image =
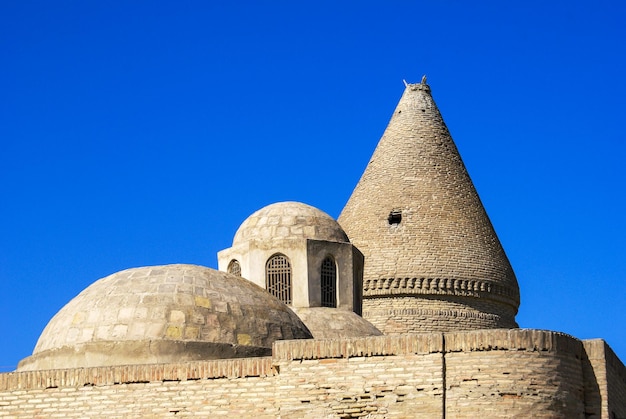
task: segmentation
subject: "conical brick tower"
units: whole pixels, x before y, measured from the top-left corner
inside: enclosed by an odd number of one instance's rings
[[[385,333],[430,332],[492,328],[517,328],[515,318],[519,305],[519,289],[514,273],[439,111],[432,98],[429,86],[423,82],[408,85],[367,167],[338,220],[352,242],[365,256],[363,300],[363,316]]]

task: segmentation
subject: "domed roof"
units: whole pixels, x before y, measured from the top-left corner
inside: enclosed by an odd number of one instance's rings
[[[234,237],[233,246],[253,239],[262,240],[270,240],[276,238],[303,238],[339,242],[349,242],[348,237],[337,221],[321,210],[306,204],[298,202],[281,202],[266,206],[252,214],[241,224]]]
[[[200,266],[179,264],[130,269],[119,272],[96,281],[72,300],[56,314],[43,331],[32,355],[21,362],[18,370],[44,369],[188,361],[198,359],[209,359],[269,355],[273,340],[311,338],[311,334],[299,319],[287,306],[258,286],[240,277]]]

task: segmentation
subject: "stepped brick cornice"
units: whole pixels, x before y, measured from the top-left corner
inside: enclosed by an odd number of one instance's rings
[[[446,278],[388,278],[370,279],[364,281],[364,298],[386,295],[402,296],[423,294],[424,295],[437,295],[460,296],[488,299],[508,304],[517,309],[519,302],[519,293],[517,293],[509,287],[503,286],[496,282],[479,280],[465,280]]]

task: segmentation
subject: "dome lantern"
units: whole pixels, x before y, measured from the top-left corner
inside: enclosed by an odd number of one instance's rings
[[[219,270],[232,272],[233,267],[238,267],[241,275],[260,286],[293,308],[326,307],[350,310],[360,315],[363,265],[363,256],[349,241],[347,236],[335,219],[318,209],[300,202],[280,202],[265,207],[252,214],[241,224],[234,237],[233,246],[218,253]]]

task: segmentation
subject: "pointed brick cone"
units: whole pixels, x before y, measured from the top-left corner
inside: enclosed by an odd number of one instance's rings
[[[363,316],[385,333],[392,333],[517,327],[515,317],[519,304],[519,290],[514,273],[439,111],[431,96],[429,85],[420,83],[408,85],[367,167],[338,220],[352,241],[365,255]]]

